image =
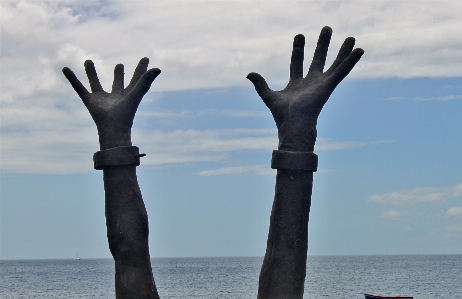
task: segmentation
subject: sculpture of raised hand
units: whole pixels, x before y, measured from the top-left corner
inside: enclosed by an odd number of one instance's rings
[[[329,69],[323,72],[332,32],[331,27],[324,27],[320,34],[314,56],[307,75],[303,78],[303,65],[305,40],[303,35],[297,35],[294,39],[290,68],[290,81],[282,91],[272,91],[262,76],[256,73],[250,73],[247,77],[254,85],[257,92],[271,112],[276,123],[279,141],[278,150],[273,151],[272,168],[277,169],[275,195],[270,220],[270,225],[265,256],[260,274],[258,294],[258,299],[303,298],[308,242],[308,223],[311,201],[313,173],[317,168],[317,157],[313,152],[317,134],[317,119],[324,105],[336,87],[349,73],[365,52],[361,49],[354,49],[355,39],[350,37],[345,40],[335,60]]]
[[[98,131],[101,149],[106,149],[118,146],[131,145],[131,129],[136,111],[143,97],[148,91],[155,78],[162,72],[156,68],[147,71],[149,60],[148,58],[142,58],[139,63],[128,86],[124,89],[124,66],[121,64],[116,65],[114,72],[114,78],[111,93],[105,92],[100,83],[93,62],[89,60],[85,61],[84,65],[89,81],[92,93],[88,91],[69,68],[63,68],[63,72],[89,111],[97,127]]]
[[[151,267],[148,243],[148,217],[137,180],[136,173],[136,168],[139,164],[140,155],[137,147],[131,145],[131,130],[136,111],[143,97],[148,91],[153,81],[160,73],[160,69],[151,69],[147,71],[149,59],[144,57],[140,61],[128,86],[124,89],[124,67],[120,63],[115,67],[113,84],[111,93],[105,92],[99,82],[93,62],[88,60],[84,64],[92,92],[88,91],[69,68],[63,68],[63,72],[89,111],[97,127],[99,138],[100,150],[94,154],[95,169],[102,169],[105,193],[105,210],[108,242],[110,250],[115,262],[115,284],[116,298],[147,299],[159,299]]]
[[[353,50],[355,39],[350,37],[345,40],[336,59],[327,71],[323,72],[324,67],[332,32],[331,27],[324,27],[321,32],[312,62],[307,75],[303,78],[303,67],[305,39],[301,33],[294,38],[290,69],[290,80],[286,87],[280,91],[271,90],[262,76],[257,73],[250,73],[247,77],[254,85],[256,90],[273,115],[278,129],[280,150],[312,152],[315,144],[317,119],[324,105],[335,88],[348,74],[359,60],[364,52],[361,48]]]

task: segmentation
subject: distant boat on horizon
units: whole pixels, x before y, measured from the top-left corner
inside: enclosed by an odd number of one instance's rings
[[[81,259],[78,254],[77,252],[76,255],[74,259],[75,260],[81,260]]]

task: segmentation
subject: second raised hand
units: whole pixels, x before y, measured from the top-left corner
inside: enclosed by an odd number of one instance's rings
[[[321,31],[313,58],[307,75],[303,78],[303,67],[305,39],[301,33],[294,38],[290,69],[290,78],[286,87],[280,91],[274,91],[269,88],[264,78],[259,73],[250,73],[247,77],[254,85],[257,92],[271,112],[278,128],[279,142],[279,150],[313,152],[317,134],[316,129],[317,119],[324,105],[336,87],[349,73],[360,59],[364,52],[361,48],[353,49],[356,40],[351,37],[346,38],[338,53],[337,57],[329,69],[323,73],[328,49],[333,30],[326,26]]]
[[[290,69],[290,78],[286,87],[280,91],[271,90],[261,75],[251,72],[247,77],[254,85],[257,92],[270,110],[277,125],[279,141],[278,150],[273,151],[271,167],[277,170],[275,192],[271,215],[266,251],[259,278],[258,299],[303,299],[308,243],[308,223],[311,201],[313,174],[317,169],[318,162],[317,155],[313,153],[317,132],[317,120],[321,110],[335,88],[353,68],[363,54],[362,48],[353,50],[355,39],[350,37],[345,40],[332,66],[324,72],[325,63],[332,32],[331,27],[324,27],[321,31],[311,64],[304,78],[303,66],[305,39],[303,35],[298,35],[294,38]]]

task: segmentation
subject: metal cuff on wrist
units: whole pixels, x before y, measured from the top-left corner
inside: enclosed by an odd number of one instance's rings
[[[273,150],[272,156],[271,167],[272,169],[285,170],[295,170],[316,172],[318,164],[318,156],[311,152],[295,152],[287,151]]]
[[[94,165],[94,169],[98,170],[102,170],[106,167],[115,166],[131,166],[129,165],[140,166],[140,157],[146,156],[146,154],[139,154],[139,148],[135,146],[121,146],[119,147],[112,148],[105,150],[99,151],[94,153],[93,157]]]

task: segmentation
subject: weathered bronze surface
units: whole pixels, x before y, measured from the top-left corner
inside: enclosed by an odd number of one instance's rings
[[[311,201],[313,174],[317,166],[317,160],[313,153],[317,132],[316,127],[318,117],[324,105],[338,84],[345,78],[365,52],[361,48],[353,49],[356,40],[350,36],[345,40],[335,60],[329,69],[323,73],[328,49],[333,29],[326,26],[321,31],[313,59],[307,74],[303,78],[303,67],[305,38],[301,34],[294,37],[290,69],[290,79],[286,87],[280,91],[271,90],[262,76],[256,73],[250,73],[247,77],[254,85],[257,92],[271,112],[276,123],[279,141],[278,150],[273,155],[272,165],[277,171],[274,201],[270,218],[270,224],[266,251],[259,278],[258,299],[303,298],[308,242],[308,224]]]
[[[136,176],[136,167],[139,163],[139,158],[145,154],[140,154],[137,147],[132,146],[131,137],[131,130],[135,114],[142,99],[149,89],[153,81],[160,73],[160,69],[153,69],[147,70],[149,59],[144,57],[139,63],[128,86],[124,89],[124,67],[121,63],[115,67],[113,84],[111,93],[105,92],[100,83],[93,62],[88,60],[84,64],[91,88],[91,93],[86,89],[69,68],[63,68],[64,74],[80,97],[90,113],[97,127],[99,136],[100,150],[94,155],[95,169],[103,169],[103,175],[105,194],[105,210],[108,242],[110,250],[115,262],[115,280],[116,298],[150,298],[159,298],[152,272],[148,244],[148,217]]]

